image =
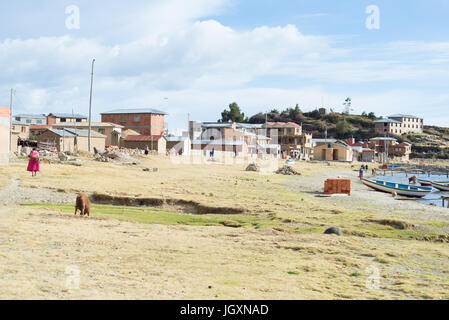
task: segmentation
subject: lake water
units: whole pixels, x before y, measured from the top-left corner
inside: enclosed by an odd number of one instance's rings
[[[449,196],[449,192],[443,192],[439,190],[434,188],[434,191],[427,195],[423,198],[417,201],[422,203],[429,204],[434,204],[437,206],[441,207],[442,203],[441,196]],[[387,173],[385,176],[381,175],[376,177],[377,180],[400,183],[404,184],[408,184],[408,178],[414,174],[409,174],[407,178],[406,174],[396,173],[393,175]],[[432,175],[430,176],[426,174],[416,174],[418,179],[422,179],[436,181],[449,181],[449,178],[445,175]],[[447,201],[446,204],[447,207]]]

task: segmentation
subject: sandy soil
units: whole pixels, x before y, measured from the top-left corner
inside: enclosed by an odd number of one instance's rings
[[[0,201],[5,205],[0,208],[0,299],[269,299],[449,299],[449,252],[445,243],[346,235],[342,237],[328,236],[321,233],[299,234],[269,229],[149,225],[95,217],[83,218],[55,210],[18,206],[22,203],[74,203],[75,191],[70,191],[87,178],[80,174],[78,183],[66,179],[79,173],[70,168],[56,166],[47,170],[42,178],[30,179],[15,166],[8,171],[10,183],[0,189]],[[306,205],[314,212],[302,214],[294,212],[298,226],[309,216],[316,218],[318,225],[335,216],[328,212],[328,208],[367,210],[381,216],[403,216],[405,220],[414,218],[447,223],[449,219],[448,210],[405,201],[394,200],[391,196],[370,191],[357,181],[356,173],[343,167],[337,167],[329,170],[307,164],[304,168],[310,168],[309,174],[298,177],[257,177],[233,168],[193,168],[180,177],[178,171],[168,165],[166,177],[164,171],[145,179],[134,192],[164,186],[157,189],[158,195],[173,194],[185,198],[193,197],[199,201],[221,202],[244,205],[261,212],[278,208],[279,212],[300,210],[302,204],[296,196],[284,204],[272,199],[271,189],[264,195],[258,188],[263,181],[273,189],[278,188],[314,196],[322,190],[323,181],[328,177],[350,177],[354,184],[352,197],[316,198]],[[127,193],[129,182],[115,175],[118,169],[127,171],[134,182],[143,174],[141,169],[105,166],[104,172],[112,180],[104,181],[103,175],[96,185],[84,183],[80,186],[84,191],[113,185],[115,192]],[[366,285],[372,268],[378,268],[380,276],[380,287],[372,289]],[[245,192],[234,195],[228,186],[220,192],[220,184],[234,185],[236,180]],[[200,171],[207,171],[207,186],[200,180],[193,182]],[[96,171],[97,163],[84,169],[88,175]],[[217,195],[212,198],[206,196],[211,190]],[[57,191],[64,183],[68,189]],[[51,190],[43,186],[58,185]],[[117,185],[118,178],[123,180],[123,185]]]

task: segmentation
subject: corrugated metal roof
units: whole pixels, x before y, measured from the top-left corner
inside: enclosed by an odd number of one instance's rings
[[[126,137],[122,140],[127,141],[132,141],[139,142],[150,141],[148,142],[155,141],[159,141],[164,136],[146,136],[142,135],[132,136],[131,135]]]
[[[66,128],[62,130],[64,130],[70,133],[75,134],[78,136],[88,136],[89,134],[89,130],[71,129]],[[97,132],[91,130],[91,136],[96,137],[105,137],[105,136]]]
[[[411,118],[420,118],[412,115],[402,114],[396,114],[394,115],[389,116],[389,118],[400,118],[404,117]]]
[[[20,117],[29,118],[42,119],[46,119],[46,116],[42,114],[18,114],[13,116],[14,117]]]
[[[47,130],[52,132],[62,137],[75,137],[75,135],[65,130],[51,129],[47,129]]]
[[[102,115],[105,114],[141,114],[146,113],[157,114],[166,115],[168,114],[162,111],[150,108],[136,108],[134,109],[118,109],[105,112],[101,113]]]
[[[374,121],[376,123],[401,123],[400,121],[392,119],[383,119]]]
[[[87,116],[82,115],[80,114],[62,113],[51,113],[47,116],[54,116],[58,118],[70,118],[83,119],[87,119]]]
[[[166,140],[170,142],[185,141],[189,138],[187,137],[177,136],[175,137],[166,137]]]
[[[67,122],[63,123],[59,123],[51,125],[54,127],[88,127],[88,122],[81,122],[83,123],[77,122]],[[124,126],[112,123],[106,122],[92,122],[91,125],[91,127],[109,127],[124,128]]]

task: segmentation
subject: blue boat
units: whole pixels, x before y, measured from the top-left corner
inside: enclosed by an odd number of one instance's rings
[[[385,192],[387,193],[391,193],[395,192],[399,195],[408,197],[412,197],[421,198],[432,192],[433,188],[432,187],[416,186],[417,185],[402,184],[398,183],[372,179],[362,179],[362,183],[367,186],[377,191]]]

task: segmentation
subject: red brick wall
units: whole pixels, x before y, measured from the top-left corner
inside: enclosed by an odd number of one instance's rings
[[[108,122],[118,124],[124,126],[124,130],[131,129],[138,132],[143,135],[153,136],[162,135],[164,131],[164,115],[148,114],[106,114],[102,115],[102,122]],[[136,117],[140,117],[138,122],[134,121]]]

